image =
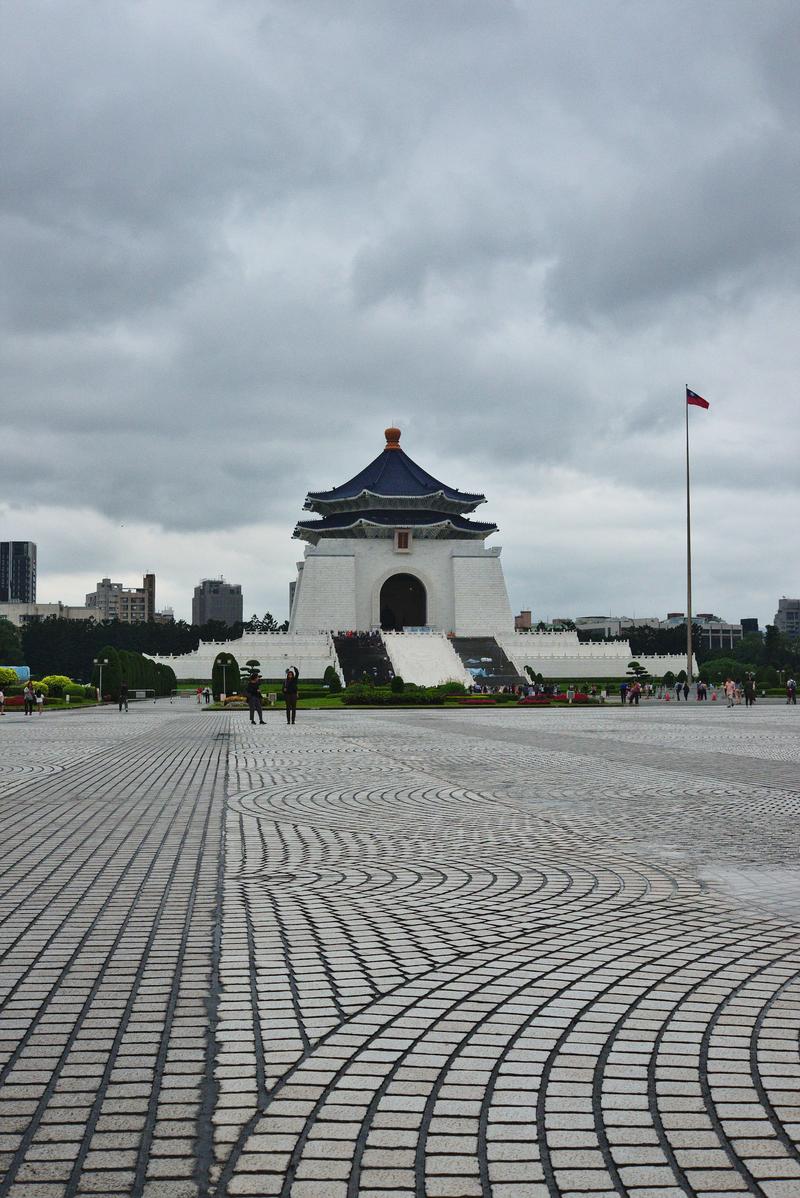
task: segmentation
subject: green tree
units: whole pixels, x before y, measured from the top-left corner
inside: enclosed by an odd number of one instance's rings
[[[334,666],[330,665],[325,668],[323,679],[324,683],[328,686],[329,694],[335,694],[340,693],[342,689],[341,680]]]
[[[642,666],[639,662],[634,660],[629,663],[627,669],[627,673],[633,676],[635,680],[642,680],[648,676],[648,672],[646,668]]]
[[[212,669],[212,691],[215,699],[219,700],[220,694],[225,693],[229,694],[238,693],[240,689],[240,676],[239,669],[236,659],[232,654],[223,651],[217,654]]]
[[[0,665],[20,665],[24,663],[22,640],[19,629],[9,620],[5,617],[0,617]]]
[[[403,678],[396,674],[392,679],[390,685],[390,689],[392,693],[397,694],[403,693],[405,686]]]
[[[115,647],[111,645],[106,645],[96,652],[97,659],[105,662],[102,668],[102,692],[101,699],[108,695],[115,702],[119,697],[119,689],[122,675],[119,655]],[[100,687],[100,665],[94,665],[92,676],[92,681],[95,686]]]
[[[765,657],[765,648],[763,635],[759,633],[745,635],[739,642],[734,644],[730,654],[733,659],[740,662],[763,664]]]
[[[17,673],[9,667],[0,666],[0,687],[5,687],[16,684],[18,681]]]
[[[701,676],[717,685],[729,678],[742,679],[747,672],[756,672],[756,665],[752,663],[744,663],[731,657],[720,657],[706,660],[700,668]]]

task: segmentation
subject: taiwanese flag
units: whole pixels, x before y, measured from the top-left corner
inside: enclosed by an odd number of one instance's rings
[[[686,388],[686,398],[687,404],[700,407],[705,409],[709,409],[710,405],[708,401],[687,387]]]

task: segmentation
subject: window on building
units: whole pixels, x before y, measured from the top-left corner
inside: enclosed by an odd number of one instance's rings
[[[407,529],[396,529],[394,536],[394,547],[396,552],[410,552],[411,548],[411,531]]]

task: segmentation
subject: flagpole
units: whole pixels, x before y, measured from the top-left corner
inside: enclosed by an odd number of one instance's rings
[[[688,384],[684,402],[686,425],[686,520],[687,524],[686,533],[687,557],[687,662],[686,669],[687,681],[691,686],[692,680],[692,583],[691,560],[691,518],[690,495],[690,464],[689,449]]]

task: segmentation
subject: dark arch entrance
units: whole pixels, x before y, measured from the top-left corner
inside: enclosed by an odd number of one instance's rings
[[[382,629],[388,631],[395,630],[400,631],[406,626],[424,626],[427,622],[427,599],[425,587],[419,579],[407,573],[397,573],[386,580],[381,589],[380,596],[380,621]]]

